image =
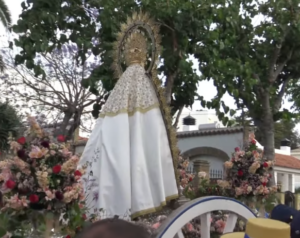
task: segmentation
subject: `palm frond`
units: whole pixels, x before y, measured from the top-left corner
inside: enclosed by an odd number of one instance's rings
[[[5,28],[9,29],[12,23],[12,19],[11,14],[7,5],[5,2],[5,0],[0,0],[0,20],[2,24],[3,24]]]

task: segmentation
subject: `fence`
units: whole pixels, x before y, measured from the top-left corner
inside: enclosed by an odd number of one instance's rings
[[[209,175],[210,180],[216,180],[223,179],[223,170],[217,170],[211,169]],[[195,172],[194,168],[188,168],[187,171],[187,173],[194,174],[196,174],[196,170]]]

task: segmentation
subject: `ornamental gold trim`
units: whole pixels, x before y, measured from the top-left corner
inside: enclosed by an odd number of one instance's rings
[[[128,108],[126,108],[119,110],[116,112],[106,112],[102,114],[100,112],[99,118],[109,117],[113,117],[117,116],[121,114],[128,114],[128,116],[132,116],[137,112],[143,113],[144,114],[153,109],[161,107],[160,106],[159,102],[149,107],[145,108],[140,107],[134,108],[134,110],[133,111],[129,111]]]
[[[131,217],[133,219],[137,218],[138,217],[147,215],[153,213],[161,211],[163,208],[163,207],[167,205],[167,201],[168,202],[172,200],[176,199],[180,196],[178,194],[174,194],[174,195],[169,196],[165,198],[165,201],[161,202],[161,204],[160,205],[156,207],[143,210],[132,214]]]

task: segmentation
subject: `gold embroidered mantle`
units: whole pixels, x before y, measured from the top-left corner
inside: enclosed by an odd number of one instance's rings
[[[145,69],[141,66],[137,64],[129,66],[118,81],[105,104],[99,116],[102,117],[108,116],[110,117],[115,116],[122,113],[126,113],[130,116],[137,112],[145,113],[150,110],[154,108],[159,108],[159,102],[157,98],[155,90],[149,78],[145,73]]]

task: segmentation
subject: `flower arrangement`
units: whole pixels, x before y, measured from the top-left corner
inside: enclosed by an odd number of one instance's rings
[[[183,190],[187,188],[191,183],[193,180],[195,176],[196,175],[187,172],[187,169],[189,164],[189,160],[187,158],[183,158],[183,157],[179,155],[178,162],[178,171],[180,183],[180,185]]]
[[[222,188],[227,191],[228,196],[235,197],[242,200],[255,202],[264,203],[268,197],[273,196],[277,191],[277,186],[269,186],[269,182],[272,177],[271,171],[273,166],[273,161],[269,161],[263,156],[263,152],[257,148],[256,143],[255,137],[252,132],[249,136],[249,143],[244,151],[237,147],[234,152],[230,161],[226,161],[224,165],[226,170],[227,175],[226,180],[222,180],[218,181],[218,185]]]
[[[83,170],[77,170],[78,156],[72,154],[67,143],[62,135],[57,137],[56,140],[50,135],[43,131],[42,129],[33,117],[28,116],[29,128],[22,137],[16,140],[9,138],[10,149],[12,153],[4,160],[0,162],[0,188],[3,198],[0,216],[0,238],[4,235],[3,233],[9,232],[18,237],[27,237],[29,228],[33,225],[35,233],[42,232],[44,237],[51,237],[51,231],[55,224],[59,233],[65,234],[70,238],[84,223],[86,218],[84,214],[85,210],[83,187],[80,178],[86,172]]]

